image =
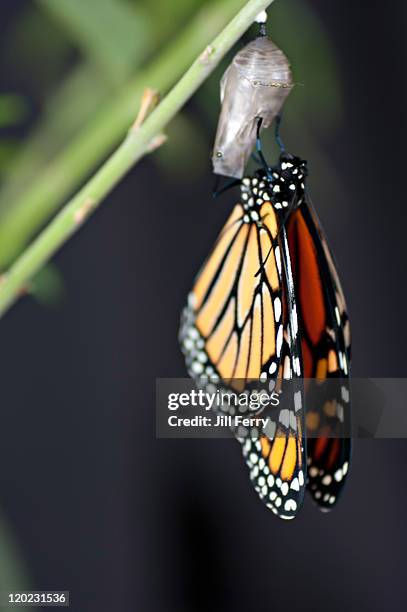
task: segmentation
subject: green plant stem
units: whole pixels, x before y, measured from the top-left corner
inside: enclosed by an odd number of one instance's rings
[[[179,35],[178,39],[162,52],[160,56],[125,85],[103,105],[86,127],[67,144],[19,194],[12,202],[8,193],[2,194],[0,209],[0,270],[4,270],[16,257],[33,237],[55,213],[61,205],[104,159],[120,141],[124,132],[134,118],[137,102],[146,86],[164,93],[185,73],[193,58],[210,42],[214,32],[220,31],[244,4],[244,0],[213,0],[197,14],[190,25]],[[266,6],[269,2],[257,2],[256,6]],[[250,25],[247,21],[246,28]]]
[[[249,0],[241,10],[214,40],[210,43],[159,105],[137,129],[132,128],[123,142],[90,180],[85,185],[65,206],[1,278],[0,291],[0,316],[9,308],[28,285],[30,279],[53,255],[58,249],[82,224],[100,204],[104,198],[131,168],[146,154],[160,144],[159,139],[163,129],[217,66],[221,59],[252,23],[258,14],[274,0]]]

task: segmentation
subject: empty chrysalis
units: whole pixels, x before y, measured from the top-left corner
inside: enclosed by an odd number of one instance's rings
[[[262,117],[262,127],[269,127],[279,112],[293,85],[291,70],[287,57],[267,36],[260,36],[248,44],[236,55],[221,79],[221,99],[222,107],[217,130],[212,160],[214,173],[237,178],[242,178],[246,164],[255,145],[258,119]]]

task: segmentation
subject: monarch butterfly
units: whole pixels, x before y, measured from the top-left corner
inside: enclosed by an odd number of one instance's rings
[[[323,430],[323,437],[306,441],[302,380],[303,374],[320,380],[348,375],[350,353],[349,344],[349,326],[343,294],[332,257],[315,214],[308,200],[305,187],[307,163],[299,158],[282,151],[278,164],[273,167],[266,166],[241,181],[241,202],[235,206],[212,251],[198,275],[182,316],[180,340],[188,371],[197,384],[205,384],[205,380],[219,381],[230,388],[241,391],[249,388],[253,381],[270,381],[271,387],[289,385],[282,404],[261,431],[233,431],[241,444],[252,482],[259,495],[270,509],[281,518],[293,519],[302,505],[307,478],[307,463],[309,479],[308,486],[314,499],[324,509],[333,505],[344,482],[349,462],[350,441],[338,437],[349,420],[349,392],[339,381],[332,398],[324,399],[322,417],[318,410],[310,415],[321,420],[313,429]]]

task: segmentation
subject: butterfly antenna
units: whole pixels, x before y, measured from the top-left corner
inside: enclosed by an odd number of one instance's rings
[[[262,163],[262,161],[259,156],[254,153],[253,154],[252,152],[251,157],[256,163],[256,164],[261,165]]]

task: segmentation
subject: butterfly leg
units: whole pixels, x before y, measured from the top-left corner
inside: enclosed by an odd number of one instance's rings
[[[280,131],[282,120],[282,116],[283,115],[279,114],[276,116],[275,123],[275,139],[277,144],[280,149],[281,152],[284,153],[286,152],[286,149],[280,135]]]
[[[273,182],[272,172],[271,174],[270,168],[264,156],[262,149],[261,139],[260,132],[263,120],[260,116],[257,120],[256,141],[256,150],[262,164],[267,175],[268,181]]]

